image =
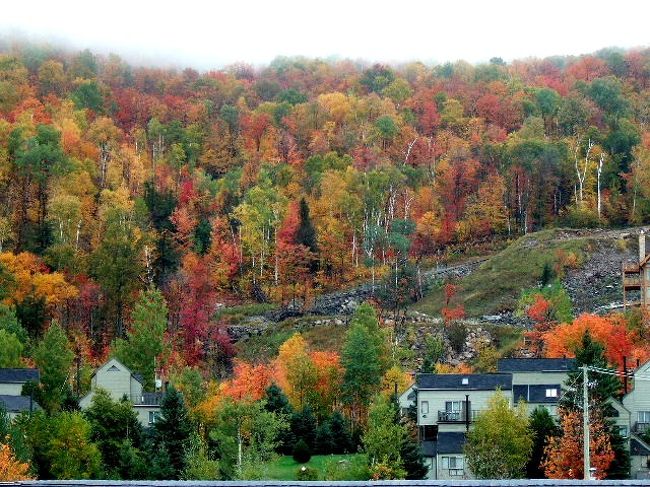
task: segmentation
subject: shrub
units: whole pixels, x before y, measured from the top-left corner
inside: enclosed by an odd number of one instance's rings
[[[447,328],[447,336],[450,342],[452,349],[457,353],[461,353],[465,345],[468,334],[467,328],[464,324],[457,322],[451,322]]]
[[[310,467],[302,466],[298,471],[296,475],[297,480],[302,481],[311,481],[318,480],[319,474],[318,470]]]
[[[307,463],[311,458],[312,454],[311,450],[307,444],[302,438],[295,445],[292,454],[294,460],[298,463]]]

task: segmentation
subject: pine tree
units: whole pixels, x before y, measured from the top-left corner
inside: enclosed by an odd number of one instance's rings
[[[560,433],[559,427],[546,408],[542,407],[538,407],[530,414],[530,428],[533,433],[533,449],[530,458],[526,467],[527,478],[536,479],[546,478],[542,464],[544,457],[544,452],[550,437],[558,436]]]
[[[179,479],[186,466],[185,451],[191,435],[192,427],[182,394],[172,387],[169,388],[162,401],[160,415],[155,424],[157,440],[158,446],[165,450],[169,458],[169,462],[173,470],[174,479]]]
[[[296,244],[304,245],[306,247],[315,255],[317,255],[319,251],[317,241],[316,231],[311,220],[309,207],[305,199],[301,197],[299,209],[299,217],[300,223],[295,238]]]

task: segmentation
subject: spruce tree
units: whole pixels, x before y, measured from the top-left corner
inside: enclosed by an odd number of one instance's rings
[[[545,478],[544,470],[541,464],[544,458],[544,450],[548,442],[549,437],[558,436],[561,432],[559,427],[546,408],[542,407],[537,407],[532,412],[530,416],[530,428],[533,433],[533,447],[531,455],[526,467],[527,478],[536,479],[540,479]]]
[[[160,416],[155,423],[157,444],[162,449],[164,449],[169,457],[169,463],[173,470],[173,474],[175,479],[179,478],[186,466],[185,451],[191,435],[192,427],[182,394],[171,386],[163,399],[161,406]]]

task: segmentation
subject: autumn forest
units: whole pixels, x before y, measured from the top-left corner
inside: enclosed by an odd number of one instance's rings
[[[265,66],[237,64],[211,71],[133,66],[116,56],[35,44],[6,43],[0,47],[0,367],[40,367],[42,384],[35,397],[48,415],[24,425],[11,447],[32,475],[42,478],[145,478],[155,471],[158,478],[257,478],[245,456],[269,461],[268,450],[293,455],[302,437],[310,450],[333,454],[380,448],[383,440],[372,436],[392,413],[388,398],[411,383],[390,338],[410,307],[430,291],[423,274],[436,266],[460,261],[548,228],[617,228],[650,223],[650,50],[605,49],[589,55],[470,64],[462,61],[432,66],[416,62],[395,65],[280,57]],[[114,356],[143,376],[144,389],[153,391],[160,376],[184,393],[191,421],[166,425],[167,458],[138,458],[157,438],[137,437],[117,446],[74,416],[57,416],[88,390],[92,371]],[[320,296],[366,283],[373,287],[373,299],[356,309],[342,350],[320,350],[298,334],[277,345],[273,360],[242,360],[228,330],[233,309],[271,310],[285,317],[302,316]],[[647,359],[647,342],[621,318],[565,315],[550,292],[524,295],[525,314],[535,327],[528,337],[539,355],[574,354],[587,329],[605,346],[606,364],[620,366],[623,355]],[[401,461],[371,464],[372,478],[421,478],[406,426],[397,433]],[[75,457],[76,467],[56,457],[56,448],[37,436],[40,429],[68,442],[73,430],[98,445]],[[447,299],[441,317],[449,327],[465,314],[454,284],[438,283]],[[94,427],[102,410],[120,414],[119,404],[103,396],[83,419]],[[241,427],[227,422],[234,417],[250,419],[244,458],[236,458],[235,437],[241,442]],[[325,424],[332,439],[345,433],[345,445],[323,442]],[[437,372],[470,371],[469,367],[438,366]],[[286,427],[275,413],[292,418]]]

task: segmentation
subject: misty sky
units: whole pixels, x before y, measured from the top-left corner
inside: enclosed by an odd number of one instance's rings
[[[241,0],[127,0],[5,0],[0,7],[0,33],[3,37],[17,35],[54,44],[63,43],[75,48],[89,48],[102,52],[114,52],[132,61],[171,64],[209,69],[240,61],[256,64],[267,63],[277,56],[335,57],[390,62],[408,61],[441,62],[462,59],[480,63],[498,55],[507,61],[517,58],[589,53],[604,47],[634,47],[650,45],[650,34],[647,27],[650,6],[648,0],[443,0],[323,0],[315,1],[271,0],[263,1]]]

